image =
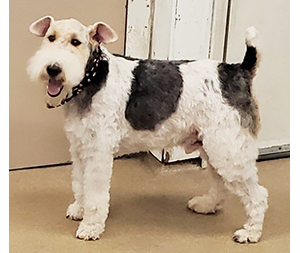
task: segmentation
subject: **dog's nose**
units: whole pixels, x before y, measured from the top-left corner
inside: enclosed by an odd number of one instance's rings
[[[46,70],[47,70],[48,75],[52,77],[56,77],[58,75],[62,72],[62,69],[58,66],[54,64],[55,65],[49,65]]]

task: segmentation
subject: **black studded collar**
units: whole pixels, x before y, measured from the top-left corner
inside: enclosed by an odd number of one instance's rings
[[[80,83],[72,88],[72,92],[71,96],[68,96],[62,100],[59,104],[55,105],[55,106],[47,104],[47,108],[51,109],[52,108],[56,108],[61,106],[65,104],[78,95],[86,88],[91,84],[100,83],[102,78],[103,78],[101,74],[102,73],[101,69],[103,65],[103,62],[107,63],[108,59],[101,49],[99,45],[92,53],[88,61],[85,69],[85,73],[84,77]]]

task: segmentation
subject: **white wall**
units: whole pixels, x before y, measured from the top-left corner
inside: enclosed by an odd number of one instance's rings
[[[10,49],[10,95],[9,93],[10,113],[9,126],[10,142],[9,149],[10,163],[9,167],[13,168],[44,165],[49,164],[63,163],[70,160],[69,149],[69,144],[65,136],[63,129],[63,114],[62,109],[47,109],[45,105],[43,88],[33,84],[30,80],[26,72],[27,62],[41,44],[41,39],[31,34],[28,30],[29,25],[38,18],[48,14],[52,15],[57,19],[67,18],[72,17],[76,18],[86,25],[92,24],[97,21],[104,21],[111,25],[116,31],[119,37],[119,41],[109,46],[110,51],[117,53],[123,53],[125,28],[125,0],[95,0],[77,1],[74,6],[74,1],[70,0],[61,1],[59,0],[30,0],[26,1],[16,0],[10,0],[10,29],[9,33]]]
[[[260,107],[261,119],[262,127],[258,139],[259,143],[259,147],[264,147],[283,144],[290,143],[290,78],[289,74],[290,70],[290,53],[289,49],[290,41],[289,16],[289,0],[245,0],[241,1],[232,1],[232,8],[230,20],[227,61],[234,62],[240,62],[244,54],[245,49],[244,40],[244,34],[247,27],[254,26],[259,30],[261,41],[262,61],[257,76],[254,80],[254,88]]]

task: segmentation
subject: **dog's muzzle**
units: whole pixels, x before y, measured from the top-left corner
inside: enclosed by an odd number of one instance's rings
[[[59,96],[63,88],[63,79],[60,77],[58,77],[62,70],[57,63],[52,65],[49,65],[46,69],[47,73],[49,76],[49,82],[47,86],[47,92],[50,97],[55,97]]]
[[[108,60],[107,56],[102,52],[99,45],[92,53],[88,61],[85,69],[85,73],[84,77],[80,83],[72,88],[72,94],[67,94],[65,98],[64,98],[55,105],[50,105],[52,104],[47,103],[47,108],[56,108],[61,106],[67,103],[73,98],[78,95],[87,87],[92,83],[98,79],[97,73],[100,73],[100,66],[99,62]],[[54,64],[55,65],[48,66],[46,70],[50,78],[49,83],[47,87],[47,92],[50,97],[54,98],[59,96],[64,88],[63,83],[63,79],[59,78],[58,79],[59,75],[62,71],[58,65]]]

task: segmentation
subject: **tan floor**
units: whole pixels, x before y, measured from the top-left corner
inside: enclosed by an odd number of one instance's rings
[[[228,252],[232,253],[237,252],[282,253],[289,252],[290,209],[289,186],[289,159],[284,159],[258,163],[260,181],[269,191],[269,208],[266,216],[263,236],[258,244],[235,244],[231,239],[234,230],[240,227],[246,219],[243,208],[237,197],[229,195],[224,204],[224,210],[214,215],[202,215],[191,212],[186,208],[186,203],[192,196],[203,193],[209,188],[207,172],[198,170],[196,166],[188,163],[166,167],[159,166],[148,156],[135,158],[118,160],[115,162],[111,194],[111,206],[106,230],[99,241],[82,241],[75,238],[75,233],[78,223],[64,218],[67,205],[73,201],[70,176],[71,170],[70,166],[62,167],[10,172],[10,252],[32,253],[37,252],[73,253],[82,252],[120,252],[124,253],[131,252]],[[141,162],[146,159],[146,163]]]

